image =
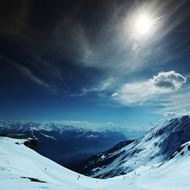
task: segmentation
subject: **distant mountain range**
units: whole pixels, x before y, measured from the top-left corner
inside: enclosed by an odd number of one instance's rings
[[[16,138],[32,138],[36,140],[37,146],[35,146],[35,150],[39,153],[62,165],[77,172],[82,172],[81,164],[92,156],[98,153],[106,150],[114,145],[119,142],[126,139],[126,136],[120,132],[108,130],[92,130],[74,126],[70,125],[66,125],[61,122],[49,122],[45,123],[29,122],[8,122],[0,121],[0,136],[4,136]]]

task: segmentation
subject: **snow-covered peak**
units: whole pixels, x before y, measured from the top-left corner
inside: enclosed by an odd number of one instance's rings
[[[169,121],[162,125],[160,125],[150,130],[143,138],[139,140],[141,143],[148,142],[152,142],[157,141],[153,144],[156,146],[160,147],[160,154],[166,159],[170,157],[181,145],[190,140],[190,117],[188,116],[184,116],[182,117],[173,119]]]
[[[114,150],[108,154],[107,153],[102,153],[98,154],[96,158],[88,161],[86,164],[86,174],[95,177],[105,178],[123,174],[128,173],[144,165],[152,165],[157,163],[161,163],[169,159],[182,145],[190,140],[190,116],[183,116],[183,117],[170,120],[162,125],[157,126],[146,133],[145,136],[134,142],[126,146],[125,146],[118,150]]]

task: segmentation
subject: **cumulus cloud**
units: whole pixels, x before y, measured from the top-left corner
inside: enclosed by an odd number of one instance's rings
[[[186,83],[187,79],[183,76],[181,74],[177,73],[174,71],[170,71],[168,72],[162,72],[158,73],[158,75],[153,77],[152,82],[154,86],[161,89],[166,91],[167,92],[174,91],[172,90],[177,90],[182,87],[183,84]]]
[[[181,74],[177,73],[174,71],[171,71],[167,72],[161,72],[154,76],[150,79],[146,81],[129,83],[123,85],[121,89],[119,91],[112,94],[112,97],[119,102],[124,105],[132,105],[136,104],[140,105],[146,102],[151,101],[157,101],[160,96],[176,92],[178,90],[186,83],[187,79],[183,76]]]

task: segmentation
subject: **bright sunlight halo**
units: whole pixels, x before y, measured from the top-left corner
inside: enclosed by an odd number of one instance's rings
[[[151,18],[148,14],[142,14],[138,16],[135,22],[135,29],[138,34],[139,35],[141,36],[148,35],[151,31],[152,26],[153,22]]]

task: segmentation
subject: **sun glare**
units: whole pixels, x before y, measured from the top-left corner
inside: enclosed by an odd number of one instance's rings
[[[148,35],[151,31],[153,23],[153,22],[151,18],[148,14],[142,14],[138,16],[135,22],[135,29],[138,34],[144,36],[144,35]]]
[[[139,16],[136,21],[135,25],[135,29],[137,33],[138,31],[139,35],[146,35],[150,33],[152,25],[152,21],[150,17],[148,15],[142,14],[144,15],[139,15]]]

